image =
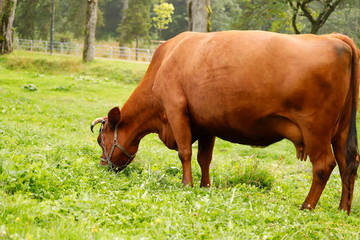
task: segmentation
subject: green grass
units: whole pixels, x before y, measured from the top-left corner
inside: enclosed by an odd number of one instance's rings
[[[23,51],[17,51],[10,55],[5,55],[0,58],[0,64],[7,69],[19,72],[24,70],[33,74],[35,78],[37,74],[44,75],[44,74],[51,75],[63,75],[80,77],[85,76],[90,79],[94,77],[106,80],[113,80],[120,81],[124,83],[135,83],[140,81],[148,64],[144,63],[139,63],[135,64],[131,62],[123,62],[104,59],[97,59],[90,63],[84,64],[80,57],[56,55],[49,57],[49,55]]]
[[[0,57],[0,239],[220,239],[360,239],[360,190],[356,183],[351,216],[337,210],[341,193],[341,182],[337,167],[333,172],[316,209],[312,211],[300,211],[299,208],[307,194],[311,183],[311,163],[296,160],[294,147],[289,141],[283,141],[263,149],[233,144],[217,139],[210,173],[213,185],[210,189],[199,188],[201,173],[195,158],[198,145],[194,144],[193,171],[194,187],[183,187],[181,183],[182,169],[176,152],[167,149],[155,134],[148,135],[142,141],[135,161],[118,175],[99,165],[101,150],[96,143],[97,134],[90,133],[90,123],[96,117],[105,116],[110,109],[117,105],[122,106],[146,70],[147,64],[100,60],[84,65],[79,57],[55,56],[23,52]],[[29,84],[36,88],[31,91]]]

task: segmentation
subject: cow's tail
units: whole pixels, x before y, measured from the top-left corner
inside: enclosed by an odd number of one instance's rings
[[[350,121],[347,139],[345,149],[346,151],[345,156],[347,169],[346,167],[346,176],[348,176],[349,184],[353,178],[357,175],[357,171],[359,164],[358,141],[357,137],[356,118],[357,107],[358,103],[359,85],[359,55],[360,53],[353,40],[348,37],[344,35],[338,34],[332,34],[337,38],[345,42],[351,47],[352,51],[352,59],[350,87],[351,95],[351,110]]]

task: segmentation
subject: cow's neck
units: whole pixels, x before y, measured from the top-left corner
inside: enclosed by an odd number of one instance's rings
[[[132,138],[128,140],[135,142],[140,142],[141,138],[150,133],[154,132],[158,132],[159,127],[160,123],[154,102],[151,89],[152,88],[152,84],[146,81],[142,81],[132,94],[125,104],[121,110],[122,120],[126,125],[128,133],[130,138]]]

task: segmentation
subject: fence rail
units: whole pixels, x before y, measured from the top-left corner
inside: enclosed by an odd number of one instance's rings
[[[94,45],[95,57],[129,60],[150,62],[155,50],[139,48],[115,47],[103,45]],[[23,39],[14,39],[14,49],[18,50],[37,51],[46,53],[50,51],[50,42],[48,41],[35,40]],[[74,43],[66,42],[53,42],[53,52],[56,53],[72,55],[78,55],[82,54],[83,50],[83,45]]]

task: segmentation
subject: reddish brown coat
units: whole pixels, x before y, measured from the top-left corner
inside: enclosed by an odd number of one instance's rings
[[[114,135],[114,126],[118,125],[119,143],[131,154],[136,153],[140,140],[149,132],[156,132],[167,147],[178,150],[183,167],[183,185],[192,184],[191,163],[192,143],[197,140],[199,145],[198,160],[202,170],[201,186],[210,187],[209,170],[215,136],[236,143],[261,146],[266,146],[285,138],[293,142],[297,150],[297,157],[305,161],[308,155],[313,165],[313,182],[309,193],[302,207],[311,209],[315,207],[330,175],[337,162],[339,166],[343,184],[340,208],[350,212],[354,183],[359,160],[358,156],[355,120],[357,105],[359,80],[358,50],[352,40],[342,34],[318,35],[286,35],[257,31],[230,31],[212,33],[183,33],[168,41],[158,48],[142,81],[120,111],[116,108],[112,109],[104,126],[104,137],[107,148],[110,148]],[[111,160],[114,164],[123,165],[128,158],[117,148]]]

